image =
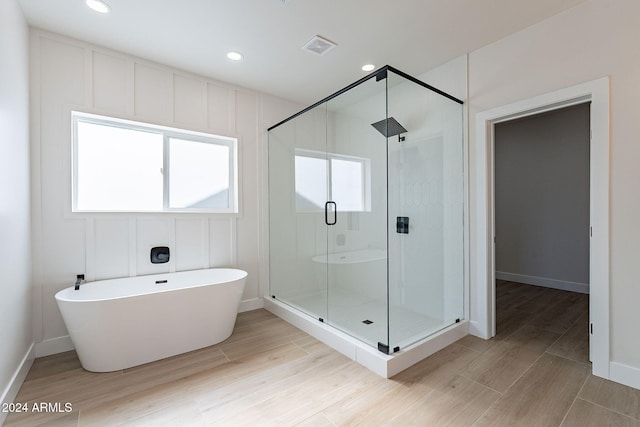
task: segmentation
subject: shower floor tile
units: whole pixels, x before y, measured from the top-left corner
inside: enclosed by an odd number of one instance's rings
[[[405,347],[447,326],[443,321],[402,307],[393,306],[389,308],[389,315],[391,327],[389,341],[387,335],[387,306],[385,301],[377,300],[355,293],[342,290],[332,293],[330,304],[327,304],[327,292],[321,292],[294,298],[290,298],[289,302],[315,317],[321,317],[330,325],[374,347],[380,342],[384,343],[391,342],[392,346]]]

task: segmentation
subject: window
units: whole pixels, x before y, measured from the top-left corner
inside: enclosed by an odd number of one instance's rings
[[[370,198],[370,180],[369,175],[370,163],[369,159],[300,149],[296,149],[295,162],[295,176],[296,212],[317,212],[324,209],[326,200],[334,201],[340,211],[362,212],[370,210],[369,202]]]
[[[237,212],[237,139],[230,138],[81,113],[73,111],[73,210],[87,212],[151,212],[174,211],[203,212]]]

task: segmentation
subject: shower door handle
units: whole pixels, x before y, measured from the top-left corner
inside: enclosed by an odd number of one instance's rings
[[[335,225],[337,221],[337,206],[335,202],[331,201],[327,201],[325,204],[325,221],[326,225]],[[329,204],[333,205],[333,222],[329,222]]]

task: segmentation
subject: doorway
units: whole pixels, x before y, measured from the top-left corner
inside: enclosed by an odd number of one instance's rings
[[[590,101],[521,118],[511,119],[494,124],[494,202],[496,302],[496,339],[501,340],[518,328],[526,326],[553,332],[558,340],[547,350],[556,355],[580,362],[589,362],[588,311],[589,271],[589,179]]]
[[[592,374],[609,379],[610,346],[609,340],[609,81],[606,77],[482,112],[476,115],[476,149],[471,161],[473,171],[475,212],[472,218],[473,226],[471,236],[473,245],[470,249],[474,272],[470,278],[470,309],[471,313],[470,333],[483,338],[490,338],[495,335],[496,304],[495,299],[494,188],[494,168],[493,161],[495,123],[529,116],[591,101],[590,123],[591,133],[590,149],[589,198],[590,228],[589,279],[590,286],[589,321],[592,367]]]

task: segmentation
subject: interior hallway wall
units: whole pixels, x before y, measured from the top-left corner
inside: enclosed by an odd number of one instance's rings
[[[270,96],[171,68],[142,59],[36,29],[31,32],[33,153],[34,279],[37,292],[34,314],[36,348],[38,356],[68,350],[72,345],[54,298],[55,292],[73,284],[76,274],[83,273],[88,281],[119,277],[216,267],[238,267],[249,272],[240,310],[262,307],[259,261],[260,251],[260,201],[261,175],[260,168],[261,146],[266,139],[263,120],[279,120],[289,113],[289,103]],[[134,213],[71,213],[71,110],[80,111],[238,138],[240,214]],[[172,249],[170,263],[153,265],[149,260],[150,247],[167,245]]]
[[[28,359],[32,340],[31,308],[32,304],[31,265],[31,234],[29,158],[29,54],[28,29],[16,0],[0,1],[0,154],[0,241],[0,269],[2,276],[0,287],[0,338],[0,402],[4,399],[14,376],[20,369],[23,358]],[[0,425],[6,414],[0,413]]]
[[[500,279],[587,293],[589,285],[589,200],[590,110],[589,103],[578,105],[496,124],[494,132],[495,148],[495,193],[496,277]]]

